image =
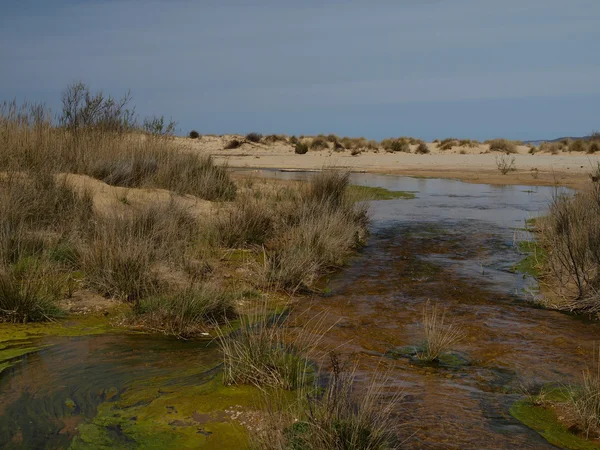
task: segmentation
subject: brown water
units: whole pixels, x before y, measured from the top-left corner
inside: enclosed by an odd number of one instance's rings
[[[543,212],[552,194],[552,189],[517,186],[499,187],[468,184],[450,180],[430,180],[378,175],[353,175],[353,183],[416,192],[416,199],[372,202],[372,233],[368,244],[344,271],[327,280],[328,294],[314,298],[312,312],[327,311],[327,320],[333,327],[323,342],[359,362],[359,380],[363,381],[385,366],[389,370],[390,392],[401,389],[405,397],[398,411],[400,421],[406,422],[407,448],[552,448],[544,439],[512,418],[509,413],[510,404],[522,397],[522,386],[574,381],[590,359],[594,342],[600,339],[600,324],[532,306],[531,299],[536,294],[535,281],[509,270],[522,257],[514,244],[515,237],[528,238],[528,233],[519,230],[527,219]],[[94,419],[100,404],[115,401],[136,386],[167,381],[184,387],[204,383],[213,376],[218,354],[204,343],[182,342],[159,337],[101,336],[40,342],[52,346],[23,358],[20,363],[0,374],[0,447],[5,448],[67,448],[79,425]],[[449,316],[466,329],[467,338],[456,347],[453,364],[430,367],[394,351],[421,344],[423,337],[420,325],[422,309],[428,299],[447,309]],[[305,178],[308,174],[268,172],[266,176]],[[123,437],[116,430],[109,430],[118,449]]]
[[[523,257],[515,245],[515,238],[528,239],[528,233],[519,230],[527,219],[543,213],[553,193],[551,188],[475,185],[449,180],[431,180],[361,174],[352,176],[354,183],[416,192],[417,199],[372,202],[373,231],[368,245],[349,267],[328,282],[329,294],[312,301],[313,312],[327,311],[328,323],[334,325],[324,343],[358,361],[361,374],[366,379],[375,370],[390,370],[389,379],[405,396],[398,418],[407,421],[407,448],[554,448],[536,433],[522,425],[509,415],[510,404],[523,397],[523,387],[557,382],[564,383],[575,382],[591,358],[594,342],[600,339],[600,324],[557,312],[535,308],[531,301],[536,293],[535,280],[510,272],[511,267]],[[449,317],[465,329],[467,338],[456,346],[455,365],[433,367],[421,364],[412,357],[394,356],[394,350],[419,345],[423,339],[421,320],[423,308],[428,299],[446,308]],[[379,366],[381,359],[390,362]]]

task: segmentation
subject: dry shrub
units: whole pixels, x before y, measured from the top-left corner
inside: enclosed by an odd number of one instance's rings
[[[329,145],[327,139],[323,137],[316,137],[311,141],[310,145],[310,149],[313,150],[319,150],[328,149]]]
[[[450,150],[454,147],[459,145],[459,140],[454,138],[447,138],[439,142],[439,149],[442,150]]]
[[[480,144],[480,142],[476,140],[466,139],[461,139],[458,144],[460,147],[464,147],[473,148],[478,147]]]
[[[362,150],[358,149],[352,149],[351,151],[351,155],[353,156],[357,156],[361,154],[362,152]]]
[[[508,154],[512,154],[517,153],[517,142],[504,139],[494,139],[485,141],[489,146],[490,151],[498,151],[503,152]]]
[[[438,305],[434,304],[431,308],[428,300],[423,310],[423,324],[425,340],[417,358],[427,362],[436,361],[444,353],[448,352],[455,345],[464,338],[463,329],[453,323],[445,324],[446,312],[445,310],[440,313]]]
[[[548,152],[554,155],[555,155],[565,150],[566,147],[560,142],[544,142],[539,146],[539,150],[542,151]]]
[[[195,336],[207,330],[208,323],[219,324],[235,316],[235,294],[208,284],[193,285],[182,291],[171,294],[163,294],[141,299],[135,310],[136,315],[134,322],[143,324],[143,328],[182,338],[187,338]]]
[[[389,152],[404,152],[409,153],[411,149],[410,146],[410,142],[408,138],[400,138],[398,139],[385,139],[380,143],[384,149]]]
[[[295,145],[295,153],[298,154],[306,154],[308,151],[308,145],[301,142],[297,142]]]
[[[246,140],[250,142],[257,143],[259,143],[263,137],[262,134],[254,132],[253,132],[246,134]]]
[[[500,156],[495,159],[498,170],[504,175],[511,171],[515,171],[516,169],[515,163],[516,159],[513,155],[512,157],[507,154]]]
[[[600,151],[600,142],[598,141],[591,141],[588,147],[587,153],[590,154],[595,154],[595,153]]]
[[[597,292],[600,288],[600,185],[594,183],[574,196],[555,194],[550,207],[548,216],[540,221],[540,243],[548,250],[547,267],[553,281],[559,289],[558,294],[565,300],[560,308],[575,311],[600,312],[600,296]]]
[[[570,152],[587,152],[589,147],[589,143],[586,141],[582,139],[578,139],[576,140],[572,140],[569,145],[568,147]]]
[[[232,149],[236,149],[240,147],[244,144],[244,141],[237,139],[233,139],[231,140],[225,144],[224,149],[227,150]]]
[[[327,137],[327,140],[332,143],[340,141],[337,135],[333,134],[329,134]]]
[[[200,133],[198,131],[194,130],[191,130],[189,134],[189,138],[194,139],[198,139],[200,137]]]
[[[415,153],[420,154],[426,154],[430,153],[429,147],[428,147],[426,143],[422,142],[418,145],[418,146],[415,151]]]

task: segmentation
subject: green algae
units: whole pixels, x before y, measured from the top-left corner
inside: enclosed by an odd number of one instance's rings
[[[349,190],[350,196],[355,199],[362,200],[382,200],[405,199],[412,199],[416,198],[415,193],[410,191],[394,191],[379,187],[362,186],[356,185],[350,185]]]
[[[197,377],[198,385],[177,384],[169,386],[168,379],[156,379],[142,387],[134,386],[126,390],[116,402],[107,402],[99,406],[97,416],[89,423],[80,425],[78,434],[73,441],[70,448],[74,450],[112,448],[136,449],[231,448],[245,448],[248,443],[247,431],[241,423],[232,419],[232,415],[243,417],[243,409],[253,408],[259,401],[260,392],[255,388],[247,386],[224,387],[219,370],[212,371],[207,379],[197,370],[191,370]]]
[[[386,356],[394,359],[403,358],[407,358],[414,364],[426,366],[433,366],[441,368],[454,369],[459,369],[470,365],[471,363],[468,357],[457,352],[443,352],[436,360],[428,362],[421,360],[418,355],[423,351],[423,346],[405,346],[388,350],[385,355]]]
[[[569,429],[559,421],[555,412],[552,408],[543,406],[543,403],[552,400],[564,401],[566,393],[558,389],[554,389],[539,397],[544,399],[544,401],[539,400],[535,398],[531,399],[525,399],[515,402],[510,409],[510,414],[526,426],[537,432],[542,436],[550,443],[559,447],[572,450],[587,450],[600,449],[600,443],[590,441],[569,431]]]
[[[511,271],[525,274],[539,279],[547,257],[547,252],[537,241],[521,241],[518,245],[520,251],[526,255],[525,257],[511,268]]]

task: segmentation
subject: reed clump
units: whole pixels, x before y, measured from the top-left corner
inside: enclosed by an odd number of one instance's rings
[[[417,355],[420,360],[428,362],[437,361],[441,355],[449,351],[464,338],[464,333],[461,327],[452,322],[446,324],[446,310],[440,311],[439,305],[435,304],[431,305],[429,300],[423,308],[422,322],[425,339],[420,351]]]

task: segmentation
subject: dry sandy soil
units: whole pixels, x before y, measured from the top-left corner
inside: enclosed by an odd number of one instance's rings
[[[317,151],[310,150],[304,155],[295,154],[293,145],[282,142],[268,144],[247,142],[237,149],[225,150],[224,146],[233,139],[243,139],[242,136],[228,135],[224,136],[202,136],[198,139],[177,138],[187,149],[213,155],[218,162],[226,162],[230,167],[241,168],[273,168],[303,170],[313,170],[334,166],[357,171],[398,174],[410,176],[459,179],[466,182],[496,184],[559,185],[580,188],[590,181],[589,175],[600,162],[600,156],[577,153],[562,152],[556,155],[540,152],[528,155],[529,148],[525,146],[518,146],[518,153],[514,155],[516,170],[502,176],[495,161],[504,154],[497,152],[490,152],[488,145],[482,144],[472,148],[455,147],[450,150],[440,150],[436,144],[428,143],[430,153],[425,155],[410,153],[388,153],[384,150],[364,150],[358,155],[352,156],[349,150],[338,152],[329,149]],[[417,145],[412,145],[412,153]]]

